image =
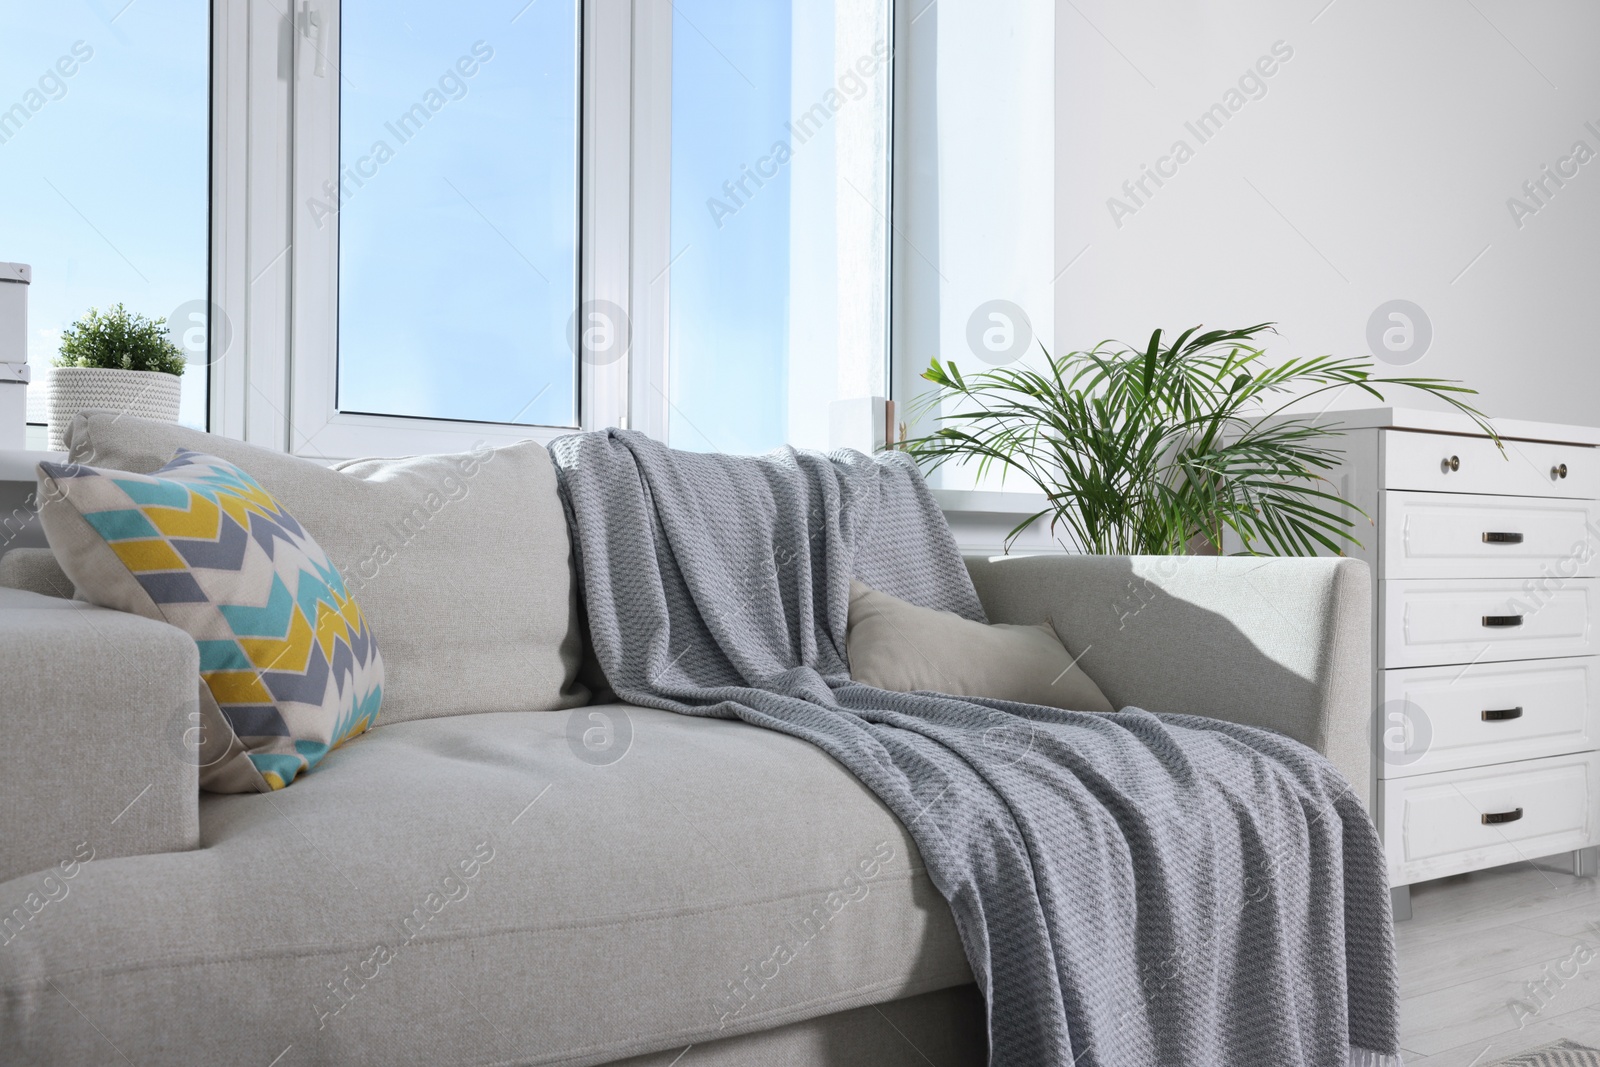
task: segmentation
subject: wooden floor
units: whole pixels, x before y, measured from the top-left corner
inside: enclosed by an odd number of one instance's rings
[[[1600,878],[1574,878],[1564,858],[1547,859],[1413,886],[1413,920],[1395,925],[1402,998],[1402,1041],[1407,1067],[1480,1067],[1565,1037],[1600,1049]]]

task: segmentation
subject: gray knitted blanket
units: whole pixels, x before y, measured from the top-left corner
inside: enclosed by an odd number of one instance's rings
[[[984,615],[943,517],[907,456],[782,451],[754,458],[676,452],[633,432],[615,430],[564,437],[550,446],[572,527],[594,649],[619,698],[690,715],[733,717],[805,739],[828,752],[882,799],[913,835],[931,878],[949,903],[987,1009],[994,1067],[1398,1066],[1397,990],[1386,878],[1374,829],[1337,770],[1310,749],[1270,732],[1205,719],[1128,710],[1109,715],[873,689],[850,681],[846,651],[848,587],[853,576],[892,596],[982,621]]]

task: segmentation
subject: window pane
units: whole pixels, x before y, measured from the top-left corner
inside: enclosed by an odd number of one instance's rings
[[[786,443],[827,448],[829,402],[885,393],[887,357],[887,247],[889,118],[888,7],[886,0],[676,0],[673,27],[671,210],[672,247],[669,374],[671,442],[678,447],[736,452],[763,451]]]
[[[525,424],[575,425],[577,409],[577,361],[566,334],[577,303],[578,4],[539,0],[516,16],[408,0],[343,0],[341,25],[340,188],[324,209],[337,212],[340,245],[338,406],[342,411]]]
[[[153,4],[6,4],[0,11],[0,259],[32,264],[28,349],[35,380],[29,391],[29,421],[44,423],[47,369],[58,354],[61,333],[90,308],[118,304],[152,318],[165,317],[189,361],[183,380],[180,419],[189,426],[206,427],[208,278],[209,4],[204,0],[171,0]]]

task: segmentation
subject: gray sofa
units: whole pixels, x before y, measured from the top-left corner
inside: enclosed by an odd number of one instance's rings
[[[412,699],[451,671],[451,633],[477,623],[438,621],[433,638],[401,631],[428,617],[409,572],[476,557],[484,519],[465,506],[436,516],[408,553],[359,597],[395,675],[397,711],[287,789],[266,795],[201,795],[186,734],[196,708],[197,650],[178,629],[69,600],[72,588],[47,550],[12,550],[0,566],[0,1050],[6,1064],[314,1064],[947,1065],[983,1063],[985,1015],[947,908],[925,875],[911,837],[879,801],[829,757],[799,740],[747,725],[583,700],[580,614],[551,586],[569,633],[525,638],[554,644],[569,676],[528,684],[527,707],[459,708],[435,718]],[[990,621],[1035,622],[1048,616],[1115,705],[1209,715],[1278,729],[1326,753],[1365,794],[1368,772],[1369,579],[1358,561],[1051,557],[969,560]],[[149,469],[174,442],[207,448],[245,466],[322,540],[314,515],[321,499],[376,469],[301,471],[287,458],[153,424],[73,428],[74,455]],[[530,488],[514,504],[557,530],[561,506],[528,445],[494,474]],[[493,580],[513,602],[523,595],[504,573]],[[565,541],[535,547],[565,562]]]

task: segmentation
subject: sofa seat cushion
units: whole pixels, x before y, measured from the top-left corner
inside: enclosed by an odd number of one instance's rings
[[[84,863],[59,897],[6,929],[0,953],[0,1021],[10,1063],[120,1062],[112,1044],[135,1063],[269,1062],[292,1044],[292,1063],[590,1064],[725,1037],[972,981],[951,917],[904,829],[865,788],[828,756],[802,741],[744,724],[613,705],[542,714],[498,713],[384,724],[328,755],[319,771],[281,793],[205,797],[200,851]],[[7,911],[36,888],[28,876],[0,885]]]

